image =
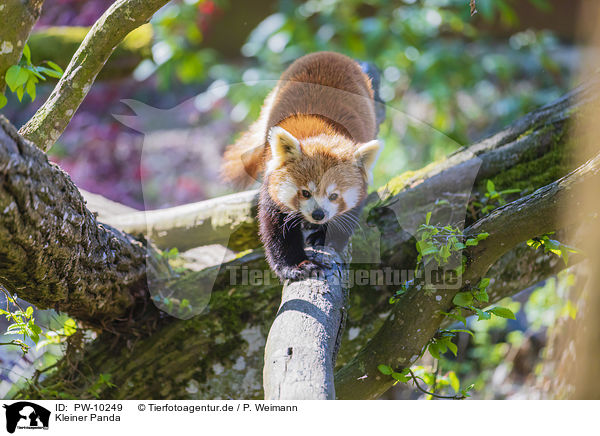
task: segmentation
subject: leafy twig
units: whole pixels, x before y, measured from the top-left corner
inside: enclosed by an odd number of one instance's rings
[[[439,399],[450,399],[461,400],[467,398],[467,395],[462,392],[458,394],[451,396],[445,396],[437,394],[430,392],[425,389],[421,387],[417,380],[418,379],[424,382],[423,379],[415,375],[409,367],[408,373],[411,377],[414,384],[417,389],[423,393]]]

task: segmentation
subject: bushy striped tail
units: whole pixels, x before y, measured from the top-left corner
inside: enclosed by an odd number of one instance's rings
[[[264,136],[264,132],[257,132],[257,123],[254,123],[235,143],[227,147],[225,151],[221,168],[221,176],[224,181],[234,184],[237,188],[246,188],[257,180],[264,167],[264,155],[265,151]]]

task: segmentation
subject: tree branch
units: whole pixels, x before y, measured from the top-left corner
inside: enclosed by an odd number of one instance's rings
[[[259,243],[255,218],[257,202],[257,191],[247,191],[239,193],[220,197],[200,202],[164,209],[135,212],[106,218],[105,222],[128,233],[137,234],[144,234],[160,248],[177,248],[182,251],[203,245],[230,243],[230,248],[240,251],[257,247]]]
[[[4,117],[0,116],[0,220],[0,281],[10,290],[39,308],[53,308],[96,326],[122,316],[138,301],[144,302],[148,298],[146,278],[147,268],[146,255],[150,254],[150,266],[155,256],[142,243],[119,231],[97,222],[93,214],[86,209],[84,200],[68,175],[55,165],[49,163],[45,154],[19,136],[14,128]]]
[[[4,92],[6,86],[5,79],[5,74],[9,67],[18,63],[26,42],[33,27],[39,18],[44,0],[4,0],[0,6],[0,35],[0,95]]]
[[[38,31],[34,31],[29,37],[28,44],[31,50],[32,61],[35,66],[46,60],[51,60],[59,65],[64,66],[68,65],[75,53],[91,29],[88,27],[63,26],[59,27],[48,27]],[[145,24],[129,33],[110,56],[106,63],[99,73],[96,80],[109,80],[129,77],[142,60],[151,57],[151,51],[153,32],[151,24]]]
[[[330,266],[325,270],[323,279],[313,278],[292,282],[286,282],[283,289],[281,303],[279,310],[269,332],[265,348],[263,379],[265,399],[335,399],[334,368],[345,317],[347,292],[342,286],[343,275],[347,273],[346,266],[336,253],[329,252]]]
[[[30,140],[43,150],[47,152],[63,132],[91,87],[96,77],[116,47],[130,32],[148,21],[157,10],[166,4],[170,0],[116,0],[94,24],[69,63],[62,77],[47,100],[34,115],[20,130],[21,135]]]
[[[443,289],[430,293],[413,289],[402,296],[377,334],[359,353],[356,357],[336,374],[336,386],[338,397],[343,399],[376,398],[384,392],[393,384],[394,380],[379,373],[376,367],[382,363],[395,367],[408,367],[415,361],[431,337],[435,334],[444,318],[441,312],[450,312],[453,308],[452,299],[458,290]],[[486,231],[491,235],[467,253],[470,262],[463,276],[464,286],[475,285],[495,262],[518,243],[559,228],[559,218],[570,205],[576,190],[584,186],[596,186],[600,178],[600,154],[561,179],[501,208],[497,209],[465,230],[465,235],[474,235]],[[567,224],[583,221],[581,215],[574,211],[569,222],[561,222]],[[596,213],[600,212],[600,205],[596,205]]]

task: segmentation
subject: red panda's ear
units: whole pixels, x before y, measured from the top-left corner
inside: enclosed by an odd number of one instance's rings
[[[272,156],[271,162],[268,165],[273,167],[273,169],[278,167],[290,159],[301,154],[302,153],[299,141],[287,131],[279,126],[274,126],[269,133],[269,140]]]
[[[355,152],[354,151],[354,156],[357,162],[358,166],[362,168],[369,179],[371,178],[371,173],[374,165],[377,159],[380,149],[380,142],[377,140],[373,140],[359,146]]]

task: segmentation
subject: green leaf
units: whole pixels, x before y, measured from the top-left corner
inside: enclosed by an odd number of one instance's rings
[[[458,242],[457,241],[454,245],[454,249],[457,250],[461,250],[465,248],[466,247],[464,243]]]
[[[23,331],[22,330],[22,329],[24,325],[23,323],[16,323],[9,325],[7,328],[7,332],[12,332],[15,330]]]
[[[453,299],[453,303],[458,306],[467,307],[471,305],[473,301],[473,297],[471,293],[469,292],[458,292]]]
[[[429,225],[432,213],[431,211],[426,214],[425,224],[428,225]]]
[[[430,254],[437,253],[437,249],[434,244],[433,245],[430,241],[420,240],[422,241],[417,241],[416,246],[417,249],[419,253],[423,256]]]
[[[476,239],[470,238],[466,240],[466,246],[474,246],[478,245],[478,241]]]
[[[483,289],[474,294],[475,300],[476,299],[481,302],[489,302],[489,297],[485,289]]]
[[[482,278],[478,286],[479,289],[485,289],[489,286],[490,282],[490,278]]]
[[[560,242],[556,240],[551,239],[547,239],[544,243],[544,247],[548,250],[560,250],[561,246]]]
[[[34,307],[30,306],[26,309],[25,315],[28,319],[29,318],[33,315],[33,308]]]
[[[527,245],[535,249],[539,248],[542,245],[540,241],[536,239],[531,239],[527,241]]]
[[[37,80],[33,75],[27,82],[26,87],[26,91],[30,97],[32,101],[34,101],[36,97],[36,87],[35,85]]]
[[[498,307],[491,308],[490,312],[500,317],[510,319],[516,319],[516,318],[513,312],[509,309],[504,307]]]
[[[26,66],[25,68],[38,78],[38,79],[46,81],[45,80],[47,79],[37,71],[37,67],[31,66]]]
[[[457,345],[452,342],[449,339],[446,344],[447,344],[448,349],[455,355],[453,356],[457,356]]]
[[[568,255],[569,251],[568,249],[563,249],[562,252],[562,257],[566,267],[567,265],[568,267],[569,253]]]
[[[494,192],[495,192],[495,184],[491,181],[493,180],[487,180],[486,187],[487,191],[491,193]]]
[[[455,372],[451,370],[448,374],[450,385],[456,393],[458,393],[460,389],[460,382]]]
[[[438,344],[436,343],[430,343],[428,347],[428,350],[429,352],[434,358],[439,359],[440,359],[440,357],[438,349]]]
[[[62,76],[62,73],[59,73],[59,72],[52,69],[47,68],[39,66],[37,68],[36,66],[36,71],[43,73],[50,77],[59,78]]]
[[[31,52],[29,47],[28,44],[25,44],[23,51],[23,55],[27,61],[28,64],[31,64]]]
[[[409,381],[410,379],[409,377],[397,372],[393,372],[391,375],[394,379],[400,382],[405,383]]]
[[[460,332],[467,333],[474,337],[474,333],[472,331],[465,329],[451,329],[450,332],[456,332],[454,333]]]
[[[4,107],[7,103],[7,98],[4,94],[0,94],[0,108]]]
[[[503,195],[511,194],[515,193],[519,193],[522,191],[519,189],[514,188],[512,189],[508,189],[500,191],[500,194]]]
[[[48,60],[48,61],[45,62],[53,69],[58,72],[62,75],[64,71],[63,70],[60,66],[53,62]]]
[[[390,375],[394,372],[390,366],[381,364],[377,367],[380,372],[385,375]]]
[[[27,329],[27,334],[32,340],[36,345],[39,341],[39,334],[30,329]]]
[[[441,338],[443,339],[438,339],[436,343],[437,345],[437,350],[439,354],[441,354],[445,353],[448,349],[448,347],[447,343],[449,340],[449,338]]]
[[[474,388],[474,384],[470,384],[467,388],[461,390],[460,393],[460,394],[465,397],[469,397],[471,396],[467,393]]]
[[[423,380],[427,385],[432,386],[435,382],[436,377],[433,373],[427,372],[425,372],[421,374],[421,376]]]
[[[16,91],[17,97],[19,101],[23,101],[22,100],[24,94],[24,90],[22,86],[20,87],[18,87]]]
[[[65,336],[70,336],[76,332],[77,328],[76,322],[71,318],[70,318],[65,321],[65,323],[63,328]]]
[[[30,72],[25,68],[21,68],[17,77],[16,83],[16,87],[24,85],[26,83],[30,76]]]
[[[476,240],[479,241],[486,239],[489,235],[489,233],[487,232],[483,232],[476,235]]]
[[[488,312],[490,311],[483,311],[477,308],[473,307],[470,308],[474,311],[475,311],[478,316],[478,321],[491,319],[491,313]]]
[[[29,76],[28,71],[24,70],[18,65],[12,65],[7,71],[5,75],[5,80],[11,91],[15,92],[19,86],[22,86],[27,80]]]
[[[439,262],[437,263],[443,264],[447,263],[449,257],[451,253],[448,245],[444,245],[439,248],[438,253],[439,257],[435,259]]]

